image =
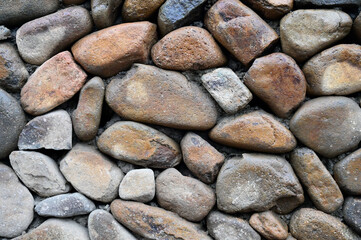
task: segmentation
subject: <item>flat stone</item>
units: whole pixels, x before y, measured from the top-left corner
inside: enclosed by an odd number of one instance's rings
[[[156,179],[156,195],[157,201],[162,208],[169,210],[190,221],[198,222],[208,215],[215,204],[216,200],[215,194],[209,186],[196,179],[182,175],[179,171],[173,168],[163,171]]]
[[[4,26],[0,26],[0,40],[7,40],[5,39],[11,38],[11,31],[7,28]]]
[[[89,141],[95,138],[96,134],[97,134],[101,118],[102,109],[103,105],[103,101],[105,93],[105,87],[102,79],[98,77],[94,77],[85,84],[81,90],[80,93],[77,109],[75,109],[72,115],[72,120],[74,128],[74,131],[79,139],[83,141]]]
[[[263,53],[268,48],[278,41],[278,35],[268,24],[249,8],[239,1],[237,0],[220,0],[215,3],[207,13],[205,17],[205,24],[208,30],[212,33],[213,37],[240,61],[245,65],[247,65],[254,59]]]
[[[112,162],[107,158],[95,149],[95,147],[83,144],[77,144],[72,149],[60,162],[60,170],[68,181],[69,181],[76,190],[81,193],[94,200],[102,202],[109,202],[117,197],[119,185],[124,175],[122,171],[118,168],[116,164]]]
[[[264,237],[267,239],[272,240],[283,240],[287,239],[288,235],[288,227],[287,225],[278,215],[271,211],[265,211],[267,212],[255,213],[254,213],[251,217],[249,221],[250,225],[256,230]]]
[[[1,141],[0,148],[0,159],[7,157],[17,146],[19,136],[26,123],[25,115],[22,109],[17,100],[5,91],[0,88],[0,137]]]
[[[142,21],[147,19],[151,17],[156,14],[157,11],[165,1],[166,0],[141,0],[143,1],[137,0],[125,0],[125,1],[122,8],[122,18],[126,21]]]
[[[18,146],[20,150],[35,149],[41,149],[68,150],[72,148],[72,125],[71,120],[69,115],[66,111],[61,109],[62,110],[57,110],[41,116],[36,117],[27,123],[21,133],[19,137]]]
[[[0,237],[11,238],[18,236],[24,231],[28,228],[33,219],[33,214],[34,200],[32,195],[27,188],[20,183],[16,175],[11,168],[1,163],[0,164],[0,232]]]
[[[98,29],[105,28],[111,26],[114,22],[118,14],[118,9],[123,1],[124,0],[91,0],[91,7],[92,15],[94,22]]]
[[[288,152],[295,148],[296,144],[296,139],[288,129],[274,118],[272,115],[262,111],[255,111],[238,116],[227,117],[219,121],[217,125],[210,131],[209,136],[214,141],[224,145],[247,150],[272,153],[283,153]]]
[[[164,134],[150,127],[139,123],[127,121],[122,121],[114,124],[107,129],[99,138],[97,142],[98,148],[103,152],[117,159],[145,167],[160,168],[167,168],[175,166],[179,164],[181,160],[181,154],[179,146],[176,142]]]
[[[193,130],[207,130],[215,125],[217,118],[217,112],[215,104],[209,96],[194,82],[189,81],[185,76],[177,72],[163,70],[157,67],[139,64],[135,64],[123,79],[113,79],[107,87],[106,92],[106,100],[109,106],[118,114],[122,117],[136,121],[160,125],[173,128]]]
[[[48,197],[69,192],[70,188],[69,184],[67,182],[61,173],[57,164],[53,159],[41,153],[36,152],[32,151],[13,151],[9,157],[11,165],[13,169],[21,180],[29,189],[33,191],[38,195],[42,197]]]
[[[245,75],[244,80],[245,83],[248,88],[268,105],[275,114],[280,117],[285,118],[289,117],[293,110],[297,108],[304,100],[306,93],[306,80],[302,71],[294,60],[285,54],[281,53],[275,53],[259,58],[255,60],[252,66]]]
[[[156,30],[156,25],[149,22],[137,22],[135,23],[126,23],[113,26],[93,33],[81,39],[73,45],[72,52],[76,61],[80,63],[85,70],[90,73],[102,77],[109,77],[114,75],[121,71],[129,69],[133,63],[146,63],[149,58],[151,46],[155,43],[157,37]]]
[[[22,88],[29,76],[29,74],[25,67],[25,66],[15,48],[9,43],[1,43],[0,46],[0,87],[4,89],[9,91],[18,92]]]
[[[76,6],[78,7],[72,7],[66,8],[57,12],[34,20],[26,23],[19,28],[16,33],[16,42],[20,54],[25,61],[31,64],[40,65],[56,54],[66,49],[77,40],[91,32],[93,26],[91,17],[88,11],[84,8]]]
[[[266,0],[262,1],[256,0],[246,0],[250,5],[250,6],[258,12],[267,19],[276,20],[280,18],[292,10],[293,6],[293,0]]]
[[[218,67],[224,65],[227,60],[221,49],[208,31],[200,27],[188,26],[173,31],[169,33],[153,46],[151,53],[153,62],[159,67],[165,69],[182,71],[195,70],[200,70]]]
[[[360,117],[361,111],[358,105],[351,99],[344,97],[320,97],[308,101],[299,108],[290,121],[290,128],[293,134],[304,144],[316,152],[325,157],[330,158],[335,157],[342,153],[355,149],[361,140],[361,124]]]
[[[361,5],[360,1],[358,0],[326,0],[328,1],[322,0],[294,0],[294,5],[295,3],[296,8],[301,8],[308,7],[312,8],[319,7],[324,7],[322,8],[329,7],[348,7],[346,8],[352,7],[356,7]]]
[[[358,38],[360,44],[361,42],[361,11],[354,21],[353,26],[353,31],[357,38]]]
[[[324,240],[359,240],[360,238],[338,219],[332,216],[317,210],[312,209],[308,208],[302,208],[293,214],[290,223],[290,230],[293,236],[299,240],[321,239]]]
[[[352,153],[337,163],[334,167],[334,176],[336,181],[340,187],[343,190],[354,195],[361,195],[361,186],[360,182],[361,178],[361,149],[359,149]]]
[[[148,202],[154,199],[155,193],[155,179],[153,170],[149,169],[139,169],[135,170],[132,170],[127,173],[123,179],[119,187],[119,195],[121,199],[126,200],[131,200],[141,202]]]
[[[192,22],[200,18],[201,17],[202,9],[207,0],[185,0],[181,1],[175,0],[168,0],[160,7],[158,15],[158,24],[161,34],[164,35],[174,30],[183,26],[188,25]]]
[[[232,70],[228,68],[218,68],[206,74],[202,75],[201,80],[203,85],[221,107],[226,113],[233,114],[244,108],[253,98],[252,94],[249,90]]]
[[[219,171],[225,159],[224,155],[215,149],[215,148],[202,138],[196,134],[190,132],[185,135],[181,142],[181,147],[183,156],[183,160],[189,170],[198,178],[202,181],[207,184],[213,183],[216,179]]]
[[[356,231],[359,234],[361,234],[361,198],[357,197],[350,197],[346,198],[345,203],[343,207],[343,214],[346,224]]]
[[[168,239],[191,240],[212,240],[205,232],[201,230],[194,224],[185,220],[174,213],[157,207],[150,206],[140,203],[128,201],[114,200],[111,205],[111,211],[114,217],[123,225],[135,233],[143,237],[151,239]]]
[[[308,94],[313,95],[347,95],[361,91],[361,81],[360,77],[361,71],[361,46],[354,44],[341,44],[323,51],[312,58],[304,65],[303,70],[307,80],[308,85],[307,90]]]
[[[281,43],[283,52],[291,56],[297,61],[302,62],[306,60],[322,50],[332,45],[345,37],[350,32],[352,25],[352,20],[350,16],[342,11],[336,10],[310,9],[305,10],[298,10],[288,14],[281,20],[280,27]]]
[[[312,201],[318,209],[324,212],[329,213],[333,212],[339,208],[343,203],[343,196],[337,184],[329,172],[318,157],[315,152],[307,148],[301,148],[293,151],[290,158],[290,162],[296,174],[305,187]]]
[[[232,240],[261,240],[261,238],[257,232],[250,226],[246,220],[229,215],[216,211],[212,211],[207,218],[207,229],[210,235],[216,240],[223,240],[227,239]]]
[[[90,213],[88,220],[88,224],[89,234],[91,240],[104,240],[108,239],[117,240],[137,240],[128,230],[118,223],[110,213],[104,210],[98,209]]]
[[[235,157],[228,160],[222,167],[218,176],[216,185],[217,203],[218,209],[225,212],[231,213],[257,211],[258,212],[272,209],[278,213],[285,214],[290,212],[304,201],[303,190],[290,164],[283,158],[275,155],[253,154],[243,154],[242,157]]]
[[[53,109],[73,97],[81,88],[85,82],[87,77],[86,73],[76,64],[70,52],[65,51],[56,55],[41,65],[30,77],[24,86],[21,91],[21,102],[22,106],[27,113],[34,115],[41,115]]]

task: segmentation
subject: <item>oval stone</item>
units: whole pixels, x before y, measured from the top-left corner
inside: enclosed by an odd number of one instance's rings
[[[156,13],[158,9],[165,1],[166,0],[125,0],[125,1],[122,8],[122,18],[127,21],[141,21],[145,20],[149,18]]]
[[[288,236],[288,227],[287,225],[278,215],[271,211],[265,211],[267,212],[255,213],[254,213],[251,217],[249,221],[250,225],[264,237],[267,239],[272,240],[285,240]]]

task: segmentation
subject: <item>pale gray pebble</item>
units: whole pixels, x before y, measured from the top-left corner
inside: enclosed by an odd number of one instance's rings
[[[7,28],[4,26],[0,26],[0,40],[5,40],[11,37],[11,31]]]

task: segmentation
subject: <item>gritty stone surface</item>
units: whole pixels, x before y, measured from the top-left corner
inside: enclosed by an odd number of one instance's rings
[[[124,0],[91,0],[91,4],[92,16],[95,24],[99,29],[104,28],[111,26],[114,22],[118,14],[118,9],[123,1]]]
[[[164,0],[125,0],[125,1],[122,8],[122,18],[127,21],[142,21],[147,19],[153,16],[164,2],[166,1]]]
[[[263,1],[255,0],[247,0],[244,2],[248,2],[251,6],[254,9],[267,19],[270,19],[275,20],[280,18],[284,15],[291,11],[293,7],[293,0],[261,0]]]
[[[0,40],[7,40],[5,39],[11,38],[11,31],[7,28],[4,26],[0,26]]]
[[[131,200],[141,202],[148,202],[154,199],[155,193],[155,179],[153,170],[149,169],[139,169],[135,170],[132,170],[127,173],[120,184],[119,189],[119,195],[121,199],[126,200]]]
[[[271,211],[265,211],[267,212],[256,213],[252,215],[249,221],[250,225],[256,230],[264,237],[267,239],[272,240],[285,240],[288,236],[288,227],[287,225],[278,215]]]
[[[361,198],[359,197],[350,197],[346,198],[345,203],[343,207],[343,212],[345,221],[348,226],[349,226],[359,234],[361,234]]]

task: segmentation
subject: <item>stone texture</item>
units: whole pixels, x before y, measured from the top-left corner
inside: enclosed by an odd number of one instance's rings
[[[293,7],[293,0],[261,0],[263,1],[255,0],[247,0],[244,2],[248,2],[253,9],[254,9],[267,19],[275,20],[280,18],[284,15],[291,11]]]
[[[173,140],[164,134],[150,127],[139,123],[127,121],[122,121],[114,124],[107,129],[99,138],[97,142],[98,148],[103,152],[117,159],[145,167],[160,168],[167,168],[175,166],[179,164],[181,160],[181,153],[178,144]]]
[[[350,197],[346,198],[345,203],[343,207],[343,214],[346,224],[352,228],[359,234],[361,234],[361,198],[357,197]]]
[[[228,68],[219,68],[201,76],[201,80],[203,85],[212,96],[226,113],[233,114],[244,108],[253,98],[252,94],[249,90],[232,70]]]
[[[156,207],[149,206],[142,203],[128,201],[114,200],[111,205],[111,211],[115,218],[122,224],[133,232],[143,237],[150,239],[168,239],[191,240],[211,240],[211,238],[203,231],[199,229],[196,225],[181,218],[175,213]],[[132,218],[128,217],[132,215]]]
[[[361,77],[360,79],[361,71],[361,46],[354,44],[341,44],[328,49],[313,57],[304,65],[303,70],[308,83],[307,93],[311,95],[346,95],[361,91]]]
[[[114,22],[118,14],[118,9],[123,1],[124,0],[91,0],[91,5],[92,15],[94,22],[98,29],[105,28],[111,26]]]
[[[10,238],[15,237],[19,235],[28,228],[33,219],[33,211],[34,201],[33,197],[27,188],[20,183],[16,175],[11,168],[1,163],[0,164],[0,232],[0,237]]]
[[[361,125],[360,118],[361,111],[358,105],[351,99],[344,97],[321,97],[307,101],[293,116],[290,122],[290,128],[293,134],[303,143],[310,148],[324,157],[331,158],[348,151],[356,148],[361,139],[361,134],[360,129]]]
[[[71,120],[69,115],[66,111],[61,109],[62,110],[57,110],[41,116],[36,117],[27,123],[21,133],[19,137],[18,146],[20,150],[33,149],[41,149],[68,150],[72,148],[72,125]]]
[[[183,156],[183,160],[189,170],[199,179],[205,183],[209,184],[214,182],[223,163],[224,163],[225,157],[222,153],[218,152],[215,148],[202,138],[196,134],[190,132],[185,135],[181,142],[181,147]]]
[[[303,191],[301,186],[289,163],[283,158],[275,155],[253,154],[243,154],[242,157],[235,157],[227,161],[222,167],[217,179],[216,187],[217,201],[218,209],[229,213],[257,211],[265,211],[270,209],[274,210],[278,213],[283,214],[290,212],[304,201]]]
[[[41,115],[51,110],[70,99],[72,97],[79,91],[85,82],[87,75],[75,62],[70,52],[65,51],[56,55],[41,65],[30,77],[24,86],[21,91],[21,102],[22,106],[27,113],[34,115]]]
[[[72,43],[91,32],[93,26],[91,17],[89,13],[85,8],[79,7],[69,7],[71,8],[66,8],[57,12],[34,20],[26,23],[19,28],[16,33],[16,41],[19,52],[22,57],[26,62],[37,65],[40,65],[56,54],[68,48]]]
[[[218,124],[210,131],[209,135],[212,140],[221,144],[237,148],[254,151],[273,153],[283,153],[288,152],[295,148],[296,144],[296,140],[290,131],[273,117],[272,115],[262,111],[256,111],[237,116],[227,117],[218,122]]]
[[[5,39],[11,38],[11,31],[7,28],[4,26],[0,26],[0,40],[7,40]]]
[[[13,169],[21,180],[29,189],[33,191],[37,194],[42,197],[47,197],[56,195],[66,193],[70,190],[70,187],[61,173],[57,164],[53,159],[41,153],[36,152],[32,151],[13,151],[9,157],[11,165]]]
[[[127,173],[124,178],[120,184],[119,189],[119,195],[121,199],[126,200],[131,200],[141,202],[149,202],[154,198],[155,194],[155,179],[153,170],[149,169],[138,169],[136,170],[132,170]]]
[[[309,196],[316,207],[324,212],[329,213],[333,212],[339,208],[343,203],[343,195],[335,181],[329,172],[318,157],[315,152],[307,148],[301,148],[293,151],[290,158],[290,162],[293,168],[300,180],[306,188]]]
[[[207,13],[205,17],[205,24],[207,28],[218,42],[219,42],[240,61],[245,65],[248,65],[252,60],[261,55],[264,50],[272,46],[279,38],[276,32],[263,20],[249,8],[239,1],[237,0],[220,0],[215,3]]]
[[[255,213],[251,216],[251,217],[249,221],[250,225],[256,230],[264,237],[267,239],[272,240],[285,240],[288,236],[288,227],[287,225],[278,215],[271,211],[265,211],[267,212]]]
[[[352,232],[349,228],[336,218],[320,211],[308,208],[302,208],[293,214],[290,224],[290,229],[293,236],[299,240],[321,239],[324,240],[356,240],[360,239],[356,234]]]
[[[296,61],[303,62],[317,53],[343,38],[350,32],[352,24],[352,20],[349,15],[341,11],[337,10],[310,9],[306,10],[298,10],[288,14],[281,20],[280,27],[281,43],[283,52],[293,57]]]
[[[105,92],[105,87],[102,79],[98,77],[94,77],[86,83],[83,87],[80,92],[79,100],[77,108],[72,114],[72,118],[74,129],[74,131],[79,139],[83,141],[89,141],[95,138],[96,134],[97,134],[101,118],[102,109]]]
[[[122,117],[136,121],[160,125],[173,128],[195,130],[205,130],[214,126],[217,119],[217,111],[214,103],[210,97],[202,91],[202,89],[195,83],[190,81],[183,75],[177,72],[163,70],[152,66],[135,64],[123,79],[115,79],[107,86],[106,93],[106,100],[109,106],[118,114]]]
[[[255,230],[253,230],[246,220],[228,215],[222,213],[217,211],[213,211],[208,215],[207,220],[207,229],[210,235],[216,240],[261,240],[261,238]]]
[[[297,8],[303,8],[307,7],[311,8],[324,7],[322,8],[331,7],[356,7],[361,5],[361,2],[358,0],[326,0],[328,1],[322,0],[294,0],[294,3]]]
[[[290,233],[286,239],[287,240],[298,240],[296,239],[295,239]]]
[[[360,44],[361,42],[361,11],[358,16],[356,18],[353,24],[353,31],[357,38],[358,38]]]
[[[142,21],[147,19],[153,16],[164,2],[166,1],[164,0],[125,0],[125,1],[122,8],[122,18],[126,21]]]
[[[63,3],[67,5],[72,5],[81,4],[85,2],[87,0],[63,0]]]
[[[73,148],[60,162],[60,169],[65,177],[77,191],[96,201],[105,202],[109,202],[117,197],[119,185],[124,175],[123,173],[116,165],[95,149],[95,147],[83,144],[76,144]]]
[[[81,39],[73,45],[72,50],[74,57],[83,67],[89,73],[103,77],[109,77],[114,75],[121,71],[129,69],[133,63],[145,63],[148,61],[151,46],[155,43],[157,37],[156,30],[156,25],[149,22],[138,22],[134,23],[128,23],[116,25],[93,33]]]

